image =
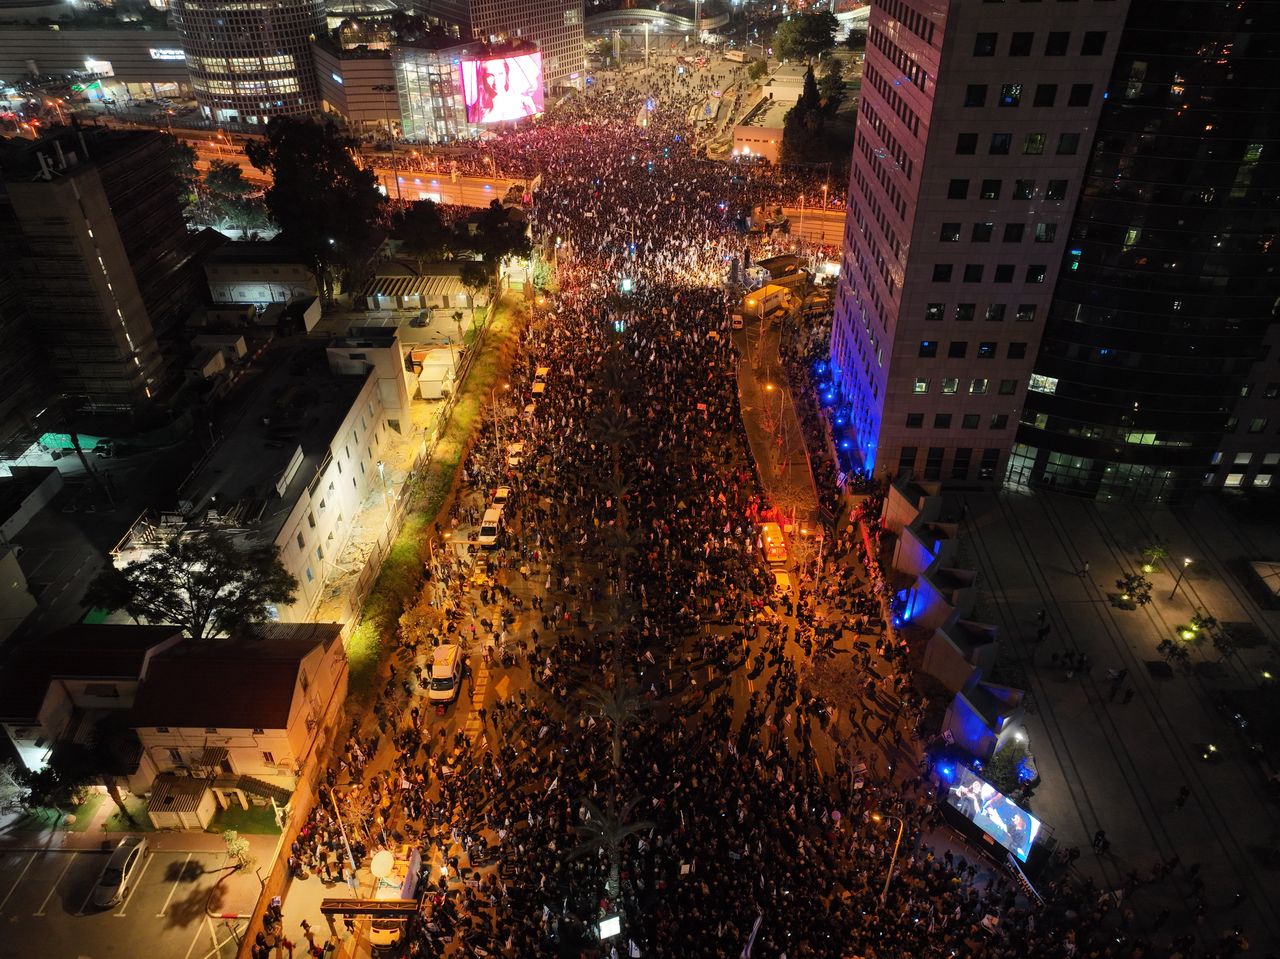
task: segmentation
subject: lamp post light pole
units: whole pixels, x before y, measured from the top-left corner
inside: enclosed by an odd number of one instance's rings
[[[1193,561],[1190,557],[1184,557],[1183,561],[1169,598],[1170,600],[1174,599],[1180,584],[1187,570]]]
[[[375,91],[381,93],[381,97],[385,122],[387,126],[388,137],[390,142],[392,174],[395,181],[397,201],[402,200],[401,189],[396,156],[396,143],[395,132],[392,126],[390,113],[387,107],[387,94],[397,92],[397,87],[393,84],[378,84],[371,87]]]
[[[899,849],[905,826],[904,820],[900,817],[879,813],[872,813],[872,819],[878,822],[885,819],[894,820],[898,823],[898,829],[884,886],[880,898],[882,907],[887,899],[887,895],[894,870]]]

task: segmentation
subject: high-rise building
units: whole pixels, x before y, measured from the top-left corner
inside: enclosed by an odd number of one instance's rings
[[[4,310],[6,355],[20,344],[41,367],[43,396],[62,396],[70,408],[91,413],[134,414],[143,412],[169,383],[170,365],[160,340],[181,320],[197,287],[193,240],[183,221],[177,184],[171,174],[167,135],[150,132],[96,131],[84,134],[63,130],[36,141],[10,140],[0,154],[0,264],[0,309]]]
[[[1179,499],[1201,486],[1269,487],[1280,464],[1280,282],[1277,278],[1280,223],[1280,6],[1266,0],[1241,0],[1225,5],[1176,0],[1132,0],[1080,199],[1008,473],[1008,481],[1101,497],[1158,501]]]
[[[273,116],[318,114],[320,95],[310,43],[326,32],[322,0],[172,0],[172,16],[180,34],[194,93],[206,118],[217,124],[266,124]]]
[[[470,0],[470,22],[472,36],[492,42],[504,39],[521,39],[536,42],[541,51],[544,77],[548,89],[576,84],[585,66],[584,27],[584,0]]]
[[[842,442],[857,446],[857,463],[880,476],[909,473],[931,480],[995,484],[1003,475],[1067,238],[1070,219],[1128,4],[1122,0],[1041,3],[970,0],[885,0],[872,6],[852,165],[843,256],[830,354]]]

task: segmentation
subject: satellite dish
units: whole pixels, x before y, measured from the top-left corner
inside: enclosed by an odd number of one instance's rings
[[[385,878],[391,874],[394,868],[394,856],[392,852],[388,850],[380,850],[373,856],[370,869],[373,876],[380,879]]]

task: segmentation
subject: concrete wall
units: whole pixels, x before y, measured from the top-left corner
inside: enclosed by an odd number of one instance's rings
[[[11,540],[21,532],[34,516],[50,502],[63,487],[64,483],[60,473],[56,468],[12,466],[11,472],[15,479],[23,480],[32,479],[42,473],[44,477],[35,488],[30,491],[14,511],[0,526],[0,542]]]
[[[15,553],[6,547],[0,547],[4,551],[0,558],[0,643],[16,631],[37,606],[36,600],[29,592],[26,579]]]
[[[340,556],[366,498],[376,495],[380,488],[378,463],[389,431],[378,376],[371,372],[339,429],[335,433],[324,466],[296,502],[276,539],[283,565],[298,579],[299,587],[294,604],[278,609],[281,622],[305,622],[319,603],[330,564]]]
[[[217,303],[234,303],[253,304],[286,303],[302,297],[316,296],[318,291],[315,277],[304,264],[285,262],[240,263],[212,261],[205,264],[205,273],[212,299]]]

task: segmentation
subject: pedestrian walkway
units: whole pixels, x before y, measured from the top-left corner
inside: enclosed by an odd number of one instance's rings
[[[1280,817],[1247,746],[1214,710],[1213,698],[1225,690],[1255,688],[1267,661],[1274,661],[1280,614],[1258,608],[1235,573],[1242,561],[1276,548],[1275,530],[1242,528],[1220,507],[1207,500],[1187,514],[1103,504],[1049,494],[967,496],[970,509],[963,540],[981,574],[978,619],[1000,624],[1004,638],[994,679],[1028,690],[1030,706],[1025,722],[1042,782],[1031,805],[1064,847],[1090,848],[1095,831],[1102,828],[1112,844],[1106,855],[1081,857],[1076,867],[1106,889],[1126,888],[1136,873],[1143,881],[1144,912],[1183,908],[1202,900],[1209,915],[1227,914],[1244,924],[1254,941],[1280,933],[1280,901],[1264,891],[1275,883],[1262,858],[1280,834]],[[1191,643],[1189,669],[1171,668],[1159,644],[1174,639],[1198,610],[1222,621],[1252,624],[1261,644],[1224,658],[1207,642]],[[1166,544],[1170,561],[1151,573],[1151,603],[1136,610],[1122,609],[1115,603],[1117,578],[1141,569],[1141,550],[1154,543]],[[1204,864],[1198,878],[1181,873],[1148,885],[1153,867],[1177,857],[1184,866]],[[1192,559],[1179,583],[1184,558]]]
[[[735,331],[734,340],[739,356],[737,374],[741,412],[751,449],[762,482],[777,507],[788,513],[794,508],[796,516],[804,522],[813,522],[818,510],[818,503],[809,468],[803,437],[788,383],[778,360],[779,329],[763,331],[763,343],[759,342],[759,328]]]

